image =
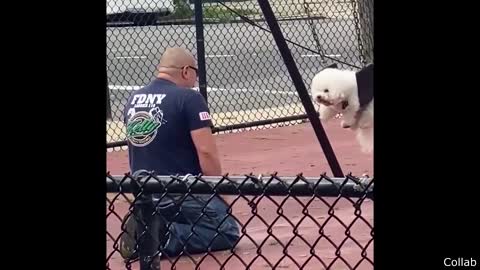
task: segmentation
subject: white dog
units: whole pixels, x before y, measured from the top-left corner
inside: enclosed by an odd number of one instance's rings
[[[373,86],[371,92],[371,98],[367,100],[366,104],[360,104],[364,99],[359,98],[359,88],[357,84],[357,72],[349,70],[342,70],[334,68],[326,68],[314,76],[311,85],[311,91],[312,97],[319,105],[319,112],[321,121],[327,121],[339,114],[343,115],[341,126],[344,128],[348,128],[356,132],[357,139],[362,148],[363,152],[369,153],[373,151],[373,110],[374,106],[373,97]]]

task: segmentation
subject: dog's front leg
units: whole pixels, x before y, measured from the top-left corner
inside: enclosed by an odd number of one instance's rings
[[[354,128],[356,125],[356,112],[352,110],[346,110],[343,114],[343,119],[341,123],[341,127],[344,128]]]
[[[328,106],[322,105],[319,106],[319,111],[320,119],[323,121],[327,121],[333,118],[338,112],[334,110]]]

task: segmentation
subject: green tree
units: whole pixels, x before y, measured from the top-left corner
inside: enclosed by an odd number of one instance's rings
[[[181,18],[185,18],[193,16],[193,11],[190,6],[188,2],[188,0],[174,0],[173,2],[175,10],[175,15]]]

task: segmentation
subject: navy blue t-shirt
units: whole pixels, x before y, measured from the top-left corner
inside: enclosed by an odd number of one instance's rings
[[[127,129],[127,138],[129,149],[129,159],[132,172],[139,170],[153,171],[159,175],[191,174],[195,175],[201,173],[201,169],[196,150],[189,131],[212,126],[209,110],[203,96],[195,90],[176,86],[173,82],[157,78],[148,85],[134,93],[129,99],[124,112],[124,116]]]

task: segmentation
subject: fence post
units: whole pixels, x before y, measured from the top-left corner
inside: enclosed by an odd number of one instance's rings
[[[194,8],[195,12],[196,37],[197,47],[197,54],[198,68],[199,90],[202,95],[207,103],[208,105],[207,92],[206,73],[205,56],[204,39],[204,35],[203,28],[204,30],[203,20],[202,0],[195,0]]]
[[[144,171],[137,171],[133,173],[133,184],[132,182],[133,191],[136,201],[133,207],[133,217],[136,221],[136,230],[138,234],[136,239],[138,246],[138,254],[140,270],[161,270],[160,261],[161,251],[157,250],[165,243],[166,227],[162,219],[157,212],[153,193],[149,193],[142,190],[148,180],[148,173],[145,177]]]
[[[110,95],[108,83],[108,79],[106,79],[106,95],[107,101],[106,99],[107,104],[106,113],[107,120],[114,120],[112,119],[111,104]]]
[[[364,57],[366,63],[373,63],[374,58],[373,51],[374,27],[374,10],[373,6],[374,4],[374,0],[357,0],[357,7],[359,20],[360,34],[360,39],[362,43],[363,47],[361,53]]]
[[[333,174],[336,177],[344,177],[343,173],[323,127],[312,103],[300,73],[294,60],[276,19],[269,2],[269,0],[258,0],[259,5],[268,24],[278,48],[281,54],[290,75],[313,128],[322,148]]]
[[[326,62],[325,58],[325,54],[320,43],[315,26],[315,25],[311,16],[310,15],[310,8],[309,3],[305,0],[304,1],[304,7],[305,11],[307,14],[309,27],[316,45],[317,53],[319,53],[321,58],[321,62],[323,66]]]

